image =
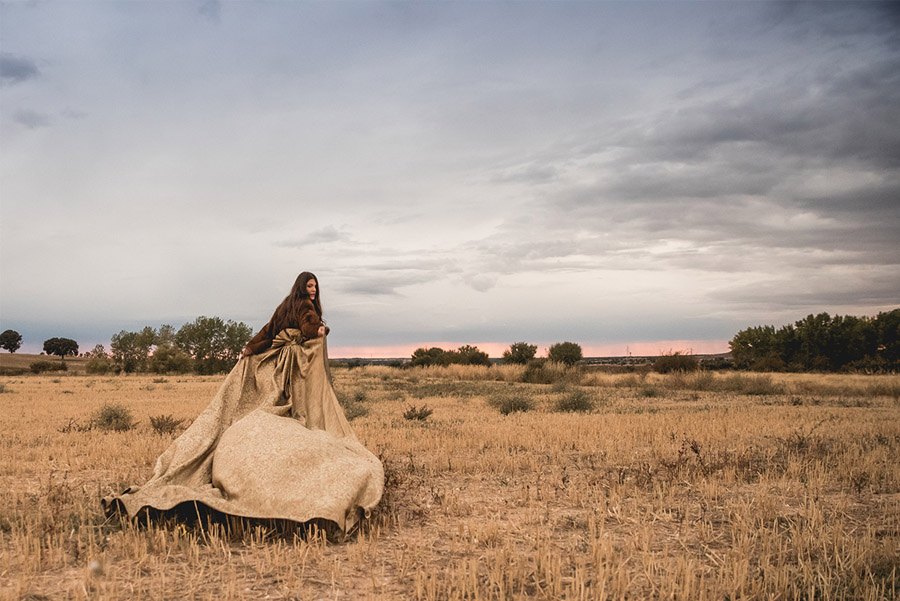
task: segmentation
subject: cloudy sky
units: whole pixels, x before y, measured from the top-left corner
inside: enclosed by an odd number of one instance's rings
[[[900,305],[900,10],[880,3],[556,2],[34,2],[0,3],[0,328],[17,329],[33,352],[51,335],[75,338],[87,349],[118,331],[215,315],[261,327],[302,269],[319,275],[333,355],[406,356],[417,346],[474,343],[496,356],[512,342],[579,341],[588,354],[658,353],[665,350],[724,351],[734,332],[750,325],[789,323],[812,312],[871,314]]]

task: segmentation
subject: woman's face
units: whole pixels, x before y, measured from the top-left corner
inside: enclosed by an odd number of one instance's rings
[[[315,279],[310,279],[306,285],[306,291],[310,300],[315,300],[317,292],[317,283]]]

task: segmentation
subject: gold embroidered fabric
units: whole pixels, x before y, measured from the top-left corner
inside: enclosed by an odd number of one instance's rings
[[[141,487],[130,487],[122,493],[102,500],[107,511],[118,509],[133,517],[147,507],[166,511],[184,502],[195,501],[230,515],[252,518],[273,518],[304,522],[317,518],[330,520],[345,530],[353,529],[361,514],[367,514],[381,499],[385,478],[381,461],[358,441],[336,397],[328,370],[327,347],[324,337],[303,341],[297,328],[280,331],[267,351],[241,359],[226,378],[210,404],[178,438],[158,457],[152,478]]]

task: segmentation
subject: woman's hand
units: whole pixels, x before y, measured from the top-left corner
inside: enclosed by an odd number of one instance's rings
[[[324,337],[326,333],[326,327],[324,326],[320,326],[318,329],[318,337]]]
[[[252,353],[249,347],[244,347],[241,353],[241,358],[249,357]]]

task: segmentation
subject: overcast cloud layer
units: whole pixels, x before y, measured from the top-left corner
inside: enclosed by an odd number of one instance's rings
[[[431,342],[486,343],[577,341],[598,352],[625,353],[625,346],[692,340],[700,350],[726,350],[725,341],[746,325],[790,322],[812,312],[867,314],[896,307],[900,298],[900,15],[895,5],[874,3],[551,3],[28,2],[0,4],[0,327],[20,330],[32,351],[50,336],[68,336],[91,345],[122,329],[184,323],[203,313],[262,325],[302,269],[320,277],[332,348],[343,354],[382,354]]]

